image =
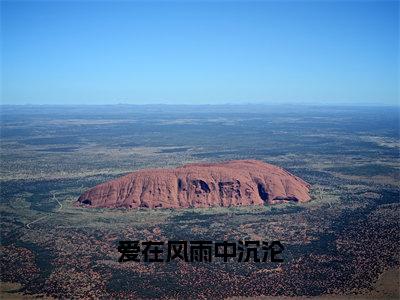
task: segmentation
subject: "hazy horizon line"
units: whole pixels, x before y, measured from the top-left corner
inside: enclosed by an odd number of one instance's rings
[[[63,103],[56,104],[42,103],[16,103],[18,104],[2,103],[0,101],[0,107],[5,106],[16,106],[20,107],[25,106],[49,106],[53,107],[72,106],[285,106],[289,105],[306,106],[336,106],[359,107],[400,107],[400,101],[397,103],[375,103],[377,102],[355,103],[342,102],[336,103],[329,102],[327,103],[321,103],[305,102],[301,103],[295,102],[273,103],[263,102],[259,102],[223,103],[103,103],[97,104],[91,103],[87,104]]]

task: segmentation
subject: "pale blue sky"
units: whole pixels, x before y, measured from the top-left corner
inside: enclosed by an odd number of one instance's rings
[[[381,1],[338,1],[282,2],[262,1],[232,2],[228,1],[186,2],[124,1],[120,2],[74,1],[65,2],[1,1],[2,104],[102,104],[125,103],[139,104],[148,103],[196,104],[213,103],[259,103],[386,104],[398,104],[399,99],[399,2]]]

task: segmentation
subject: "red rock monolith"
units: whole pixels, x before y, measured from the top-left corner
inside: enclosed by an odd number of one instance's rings
[[[142,169],[124,176],[98,185],[87,191],[79,197],[78,203],[91,207],[162,208],[181,208],[198,207],[263,205],[288,201],[305,202],[310,200],[309,189],[310,185],[298,177],[279,167],[258,160],[236,160],[218,163],[205,163],[189,164],[173,169]]]

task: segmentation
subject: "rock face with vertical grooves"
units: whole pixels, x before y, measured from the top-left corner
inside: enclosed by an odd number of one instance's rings
[[[111,181],[100,184],[87,191],[79,197],[78,203],[90,207],[162,208],[183,208],[196,207],[265,205],[288,201],[305,202],[310,200],[309,191],[309,184],[285,170],[281,168],[261,161],[251,160],[237,160],[218,163],[190,164],[174,169],[146,169],[137,171]]]

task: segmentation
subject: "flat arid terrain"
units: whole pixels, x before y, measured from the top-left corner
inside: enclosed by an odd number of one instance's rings
[[[215,106],[134,106],[126,105],[104,106],[27,106],[1,106],[1,200],[0,204],[1,214],[1,299],[58,298],[134,299],[141,298],[185,299],[189,298],[234,299],[304,299],[310,297],[318,299],[399,299],[400,239],[400,209],[399,110],[395,107],[377,107],[225,105]],[[310,184],[311,201],[246,206],[197,208],[108,208],[77,205],[78,197],[96,185],[138,170],[150,168],[177,168],[189,163],[217,163],[229,160],[258,160],[281,167]],[[283,262],[241,262],[216,259],[210,262],[120,262],[119,240],[162,241],[182,240],[187,241],[279,241],[284,245]]]

